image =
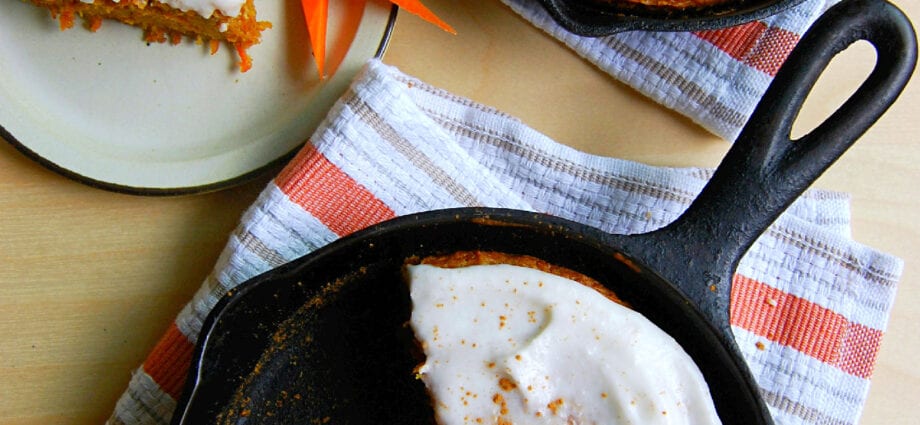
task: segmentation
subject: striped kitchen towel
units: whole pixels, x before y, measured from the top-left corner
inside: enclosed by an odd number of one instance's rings
[[[431,86],[373,59],[335,106],[308,143],[244,214],[214,269],[135,374],[111,418],[111,424],[167,424],[181,392],[202,323],[220,297],[249,278],[304,255],[343,236],[392,217],[429,210],[465,206],[503,207],[539,211],[586,223],[612,233],[639,233],[658,228],[675,219],[686,208],[711,175],[711,169],[661,168],[623,160],[589,155],[558,144],[513,117]],[[849,202],[846,195],[812,189],[795,202],[746,254],[735,277],[731,316],[735,335],[779,424],[853,424],[858,421],[902,269],[901,260],[851,240],[849,229]]]
[[[621,81],[665,106],[685,115],[714,134],[727,140],[734,140],[774,76],[803,33],[823,11],[838,0],[807,0],[792,9],[771,17],[726,29],[692,32],[656,32],[636,31],[595,38],[577,36],[560,27],[536,0],[501,0],[534,25],[560,40],[584,58]]]

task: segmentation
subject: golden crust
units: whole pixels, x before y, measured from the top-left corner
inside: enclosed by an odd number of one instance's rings
[[[572,280],[594,289],[612,301],[624,306],[630,307],[611,290],[596,280],[579,272],[553,264],[533,256],[512,254],[492,251],[477,251],[461,251],[439,256],[431,256],[413,261],[418,264],[426,264],[444,268],[457,268],[476,265],[486,265],[505,264],[531,268]]]

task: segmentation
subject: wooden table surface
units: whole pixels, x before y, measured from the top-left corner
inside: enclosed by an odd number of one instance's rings
[[[28,159],[6,143],[0,143],[0,424],[88,424],[105,422],[134,370],[206,276],[241,215],[277,170],[271,170],[244,185],[213,193],[176,197],[143,197],[103,191],[66,179]],[[430,83],[509,113],[558,141],[592,153],[669,166],[715,166],[729,146],[685,118],[653,102],[601,72],[494,1],[425,0],[426,4],[459,30],[453,37],[410,15],[400,14],[384,61]],[[916,424],[913,408],[920,405],[920,370],[914,357],[920,350],[916,323],[920,320],[920,156],[920,119],[920,81],[914,81],[890,111],[816,183],[816,187],[852,193],[853,235],[858,241],[904,258],[906,264],[888,330],[883,340],[862,424]],[[801,134],[833,110],[867,73],[874,55],[866,45],[855,45],[834,60],[807,103],[795,130]],[[920,0],[906,0],[899,3],[909,16],[920,16]]]

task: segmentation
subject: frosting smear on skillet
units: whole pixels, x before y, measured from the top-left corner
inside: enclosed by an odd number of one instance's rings
[[[413,306],[410,323],[426,357],[418,372],[432,398],[437,421],[440,425],[474,424],[714,424],[719,422],[706,382],[693,361],[673,339],[641,315],[615,302],[589,286],[538,269],[505,264],[476,265],[448,268],[424,264],[405,267]]]

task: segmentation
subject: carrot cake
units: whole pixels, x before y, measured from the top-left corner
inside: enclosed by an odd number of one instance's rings
[[[657,8],[677,10],[690,9],[699,9],[727,3],[732,0],[588,0],[592,3],[610,5],[640,5]]]
[[[610,291],[574,272],[548,265],[540,260],[514,256],[504,261],[504,254],[478,252],[425,260],[405,266],[404,272],[409,288],[412,310],[409,323],[425,356],[416,374],[423,381],[431,397],[437,422],[441,425],[478,424],[720,424],[709,389],[699,368],[676,341],[639,313],[618,302]]]
[[[247,52],[248,48],[260,42],[262,31],[271,27],[271,23],[257,20],[253,0],[26,0],[36,5],[48,9],[52,17],[59,20],[60,29],[64,30],[73,27],[76,17],[81,17],[90,31],[98,31],[104,19],[112,19],[143,29],[146,42],[166,42],[179,43],[184,36],[201,43],[208,42],[212,53],[217,52],[220,42],[226,42],[234,47],[240,58],[240,69],[244,72],[250,69],[252,62]]]

